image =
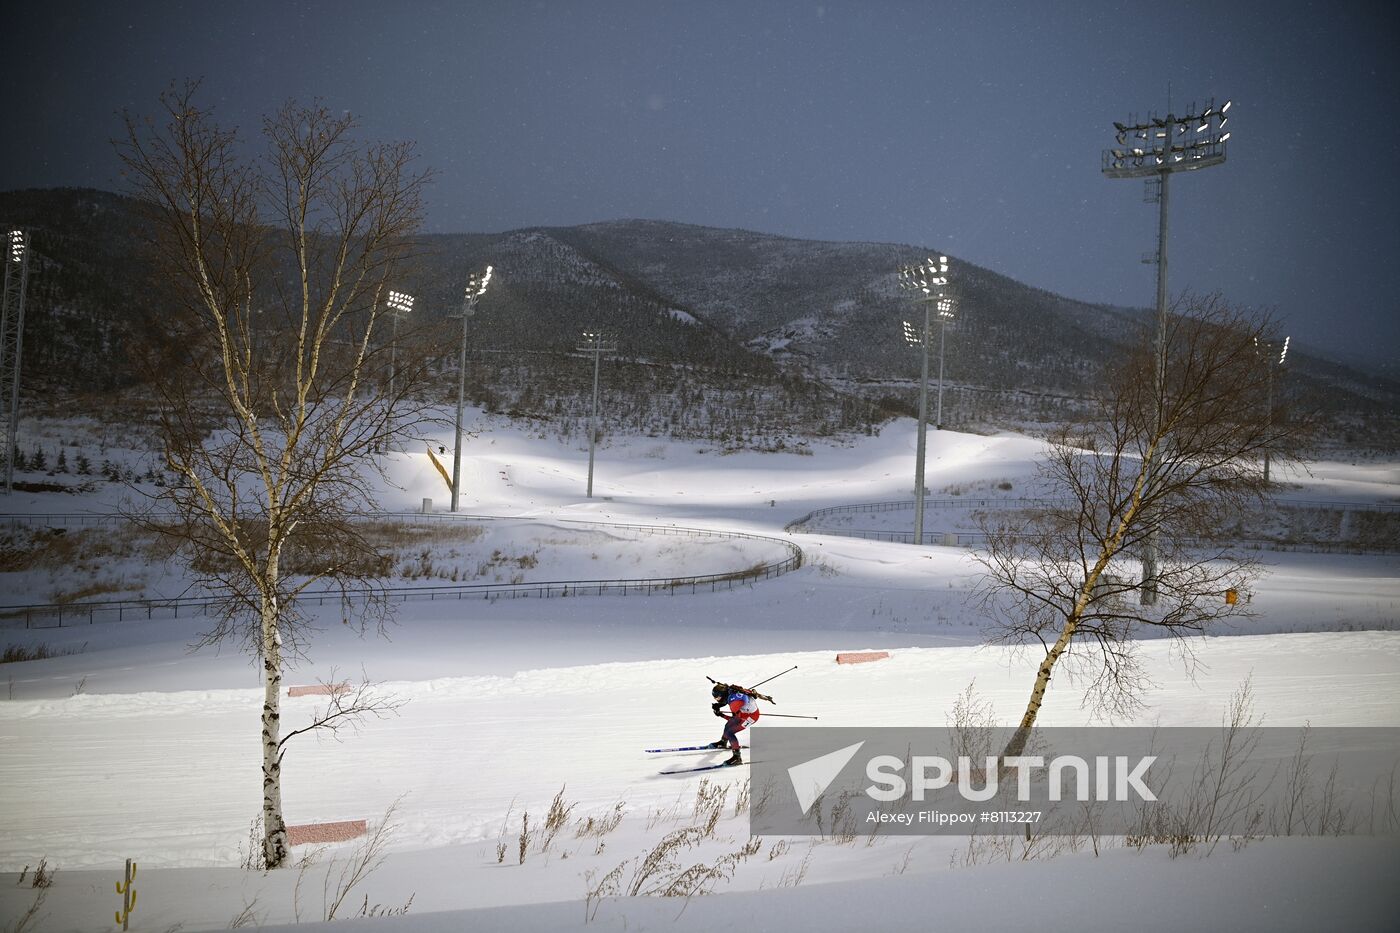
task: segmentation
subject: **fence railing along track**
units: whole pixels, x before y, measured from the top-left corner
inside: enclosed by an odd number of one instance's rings
[[[851,504],[818,509],[784,525],[785,532],[817,534],[901,543],[915,543],[914,531],[813,527],[813,522],[830,515],[914,510],[913,499]],[[1235,539],[1235,545],[1246,550],[1317,553],[1376,554],[1400,553],[1400,544],[1359,544],[1346,542],[1288,541],[1260,538]],[[1070,500],[986,497],[978,498],[925,498],[925,513],[939,509],[1018,509],[1050,508],[1065,505]],[[1385,513],[1400,512],[1400,503],[1346,503],[1317,500],[1280,500],[1273,504],[1280,509],[1337,512],[1361,511]],[[918,544],[973,548],[985,545],[987,536],[979,532],[925,530]]]
[[[1048,498],[1002,497],[926,497],[924,501],[925,511],[968,509],[1053,508],[1064,504],[1070,500]],[[910,498],[841,505],[817,509],[786,524],[784,530],[788,532],[800,532],[813,521],[829,515],[914,510],[914,500]],[[1280,499],[1271,503],[1278,508],[1292,510],[1310,510],[1340,512],[1354,511],[1369,512],[1400,512],[1400,503],[1382,502],[1341,502],[1333,501]]]
[[[365,519],[401,521],[405,523],[504,522],[578,526],[665,536],[753,540],[777,545],[785,549],[787,557],[721,573],[669,577],[547,581],[524,583],[467,584],[373,588],[371,595],[394,602],[440,601],[474,599],[558,598],[600,595],[644,595],[715,592],[764,580],[799,569],[804,559],[800,546],[787,539],[750,533],[675,526],[547,518],[524,518],[444,513],[384,512],[367,515]],[[22,620],[26,628],[61,627],[112,621],[146,620],[204,615],[227,604],[227,597],[209,596],[0,606],[0,624]],[[17,517],[59,519],[47,528],[91,527],[123,521],[122,515],[51,515]],[[297,595],[297,602],[310,606],[338,602],[345,597],[338,591],[308,591]],[[0,515],[0,525],[17,516]],[[350,598],[365,598],[366,594],[351,594]],[[63,521],[78,518],[83,522]]]

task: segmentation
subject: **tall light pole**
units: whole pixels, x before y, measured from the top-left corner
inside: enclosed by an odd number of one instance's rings
[[[1146,178],[1157,190],[1149,191],[1149,201],[1154,200],[1159,204],[1158,244],[1154,260],[1157,266],[1156,310],[1157,314],[1156,357],[1154,384],[1158,412],[1165,384],[1166,353],[1169,190],[1169,177],[1176,172],[1199,170],[1224,163],[1226,159],[1226,144],[1231,134],[1225,130],[1233,102],[1228,100],[1218,109],[1212,99],[1199,112],[1193,102],[1186,116],[1178,117],[1170,112],[1163,119],[1151,114],[1143,123],[1131,118],[1129,124],[1114,122],[1116,147],[1102,153],[1102,171],[1108,178]],[[1149,533],[1142,558],[1143,566],[1140,601],[1143,605],[1155,605],[1157,597],[1158,535],[1155,526]],[[1152,480],[1153,456],[1149,454],[1148,483]]]
[[[14,458],[17,435],[25,307],[29,253],[27,232],[21,228],[7,231],[4,242],[3,296],[0,300],[0,402],[6,409],[6,435],[4,491],[7,495],[13,491]]]
[[[494,268],[488,264],[484,273],[472,274],[465,289],[461,318],[463,323],[459,355],[457,400],[455,421],[451,503],[450,511],[458,512],[460,493],[462,428],[465,393],[465,379],[468,320],[474,315],[478,301],[486,291]]]
[[[906,320],[902,322],[904,335],[907,344],[921,349],[922,370],[921,368],[918,438],[916,457],[915,484],[915,515],[914,544],[923,544],[923,523],[924,501],[923,491],[925,430],[924,424],[926,415],[929,331],[929,321],[928,304],[924,309],[924,322],[921,330]]]
[[[395,392],[396,370],[396,354],[398,325],[400,317],[412,311],[414,297],[405,293],[390,290],[386,304],[390,311],[392,329],[389,386],[389,396],[392,404]]]
[[[579,351],[592,353],[594,362],[593,371],[592,411],[590,420],[589,443],[589,455],[587,481],[587,497],[592,499],[595,456],[595,447],[598,430],[597,424],[599,400],[599,381],[600,357],[603,352],[616,352],[616,344],[604,345],[601,333],[584,331],[583,336],[585,344],[575,349]]]
[[[916,544],[923,544],[924,499],[928,365],[928,346],[930,342],[930,313],[932,304],[945,297],[944,290],[948,283],[948,258],[940,255],[937,260],[930,257],[923,263],[902,268],[899,274],[900,287],[911,293],[914,300],[924,303],[924,317],[922,331],[918,333],[917,345],[923,346],[915,472],[915,517],[914,540]],[[906,320],[904,324],[906,341],[916,345],[911,335],[915,330]]]
[[[1272,387],[1274,368],[1284,365],[1291,338],[1286,336],[1281,345],[1255,340],[1256,352],[1263,358],[1267,367],[1266,424],[1266,440],[1264,449],[1263,476],[1266,483],[1270,481],[1270,447],[1271,439],[1267,436],[1272,433],[1273,395]]]
[[[942,417],[944,376],[944,353],[946,341],[946,326],[955,316],[955,303],[953,299],[945,296],[940,298],[937,303],[937,311],[940,323],[940,344],[938,390],[935,424],[938,431],[943,429]]]

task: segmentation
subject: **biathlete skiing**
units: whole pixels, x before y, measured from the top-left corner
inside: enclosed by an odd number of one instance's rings
[[[716,683],[712,689],[712,710],[716,716],[727,720],[722,737],[709,746],[716,749],[730,748],[733,755],[722,764],[729,766],[743,764],[738,735],[761,717],[757,700],[764,699],[772,702],[771,698],[758,693],[754,689],[721,683]]]
[[[708,677],[712,685],[712,710],[716,716],[726,720],[723,736],[717,741],[701,745],[692,745],[645,749],[648,754],[659,754],[729,750],[733,753],[730,758],[720,763],[664,770],[662,774],[686,774],[744,764],[740,749],[739,734],[760,718],[758,700],[775,703],[772,697],[758,692],[755,688],[797,668],[794,666],[751,687],[722,683]],[[788,718],[816,719],[816,716],[793,716]]]

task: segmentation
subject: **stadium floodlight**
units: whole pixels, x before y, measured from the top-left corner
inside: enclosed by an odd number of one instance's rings
[[[30,250],[28,233],[23,229],[12,228],[6,232],[3,254],[3,291],[0,295],[0,404],[6,426],[4,460],[4,491],[7,495],[13,491],[14,457],[17,441],[25,309]]]
[[[386,304],[390,312],[392,332],[390,347],[389,396],[391,403],[395,396],[396,374],[396,357],[398,324],[400,317],[412,311],[414,297],[402,292],[390,290]]]
[[[1134,149],[1131,166],[1111,148],[1102,152],[1102,173],[1110,178],[1146,178],[1155,188],[1150,199],[1159,204],[1158,247],[1153,260],[1157,265],[1157,320],[1155,390],[1160,398],[1165,378],[1167,302],[1169,180],[1174,172],[1198,170],[1225,163],[1229,133],[1223,131],[1233,100],[1228,100],[1219,109],[1211,99],[1198,113],[1193,103],[1185,115],[1179,117],[1169,111],[1165,118],[1150,114],[1144,123],[1131,118],[1126,126],[1113,120],[1114,131],[1121,132],[1119,126],[1150,141],[1150,145]],[[1158,545],[1157,534],[1154,529],[1148,536],[1143,555],[1143,575],[1139,598],[1144,605],[1154,605],[1157,600],[1157,581]],[[1171,144],[1172,137],[1186,134],[1188,127],[1197,135],[1187,147]],[[1150,480],[1153,463],[1147,464]]]
[[[576,348],[579,351],[593,354],[593,385],[589,440],[589,454],[586,495],[592,499],[596,441],[598,434],[599,382],[600,359],[603,352],[614,353],[617,349],[615,344],[604,344],[603,333],[596,331],[583,331],[584,345]]]
[[[470,276],[466,291],[468,300],[473,302],[471,306],[474,310],[474,300],[479,298],[486,292],[493,274],[493,266],[488,265],[483,273]]]
[[[906,289],[920,291],[926,296],[931,296],[935,290],[948,285],[948,258],[942,255],[936,259],[929,257],[924,263],[903,267],[900,271],[900,285]]]
[[[924,317],[922,329],[917,331],[907,320],[903,322],[905,339],[908,345],[922,347],[919,412],[915,472],[915,513],[914,542],[922,545],[924,520],[926,437],[928,373],[928,351],[930,343],[931,310],[937,304],[941,321],[946,324],[943,302],[950,301],[946,292],[950,280],[948,257],[940,256],[915,265],[903,267],[899,273],[899,285],[924,305]],[[936,424],[941,429],[942,368],[942,350],[940,350],[939,412]]]
[[[459,509],[461,466],[462,429],[465,392],[465,378],[468,329],[468,321],[475,314],[478,301],[485,294],[493,273],[493,267],[488,264],[484,273],[471,275],[465,288],[461,315],[463,326],[459,356],[457,401],[454,431],[454,447],[451,498],[451,511],[455,513]]]

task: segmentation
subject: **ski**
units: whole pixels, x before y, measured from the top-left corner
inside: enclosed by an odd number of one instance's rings
[[[720,748],[715,748],[707,744],[703,745],[677,747],[646,749],[645,752],[650,754],[661,753],[699,751],[731,751],[732,749],[728,746]],[[744,745],[740,748],[746,749],[749,746]]]
[[[707,771],[746,766],[751,763],[748,760],[735,765],[729,765],[722,763],[705,765],[687,768],[669,770],[658,772],[663,775],[673,775]]]

